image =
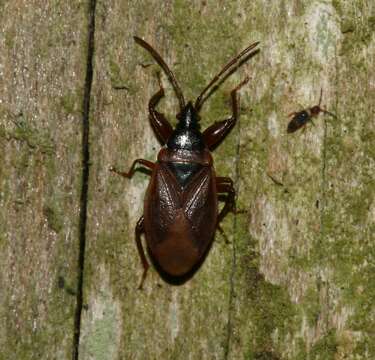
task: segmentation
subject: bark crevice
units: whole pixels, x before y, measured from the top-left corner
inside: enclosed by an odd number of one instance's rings
[[[77,282],[76,301],[76,307],[74,321],[74,332],[72,358],[74,360],[78,360],[79,356],[79,347],[81,327],[81,317],[83,305],[83,288],[84,274],[86,239],[87,214],[88,200],[90,160],[90,149],[89,145],[90,123],[89,119],[90,115],[90,107],[91,93],[93,78],[93,67],[95,28],[95,18],[96,0],[90,0],[88,7],[88,26],[87,47],[86,70],[82,111],[82,144],[81,142],[82,156],[81,191],[80,198],[79,229],[79,245]]]

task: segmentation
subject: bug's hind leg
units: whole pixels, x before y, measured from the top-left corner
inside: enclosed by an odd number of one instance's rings
[[[149,109],[150,119],[151,124],[158,138],[163,146],[167,141],[170,136],[172,135],[173,129],[171,125],[162,113],[161,113],[156,110],[156,106],[164,95],[164,89],[162,85],[160,77],[160,73],[158,73],[159,91],[152,96],[150,100],[148,105]]]
[[[232,211],[235,211],[235,191],[232,179],[228,177],[217,177],[216,180],[217,191],[219,194],[219,199],[224,201],[224,206],[220,212],[217,219],[218,226],[220,223],[227,214]]]
[[[132,178],[132,177],[137,169],[135,169],[136,164],[138,163],[151,170],[154,168],[155,164],[150,161],[143,159],[136,159],[133,163],[129,171],[127,172],[123,172],[119,171],[114,167],[110,167],[110,171],[115,173],[119,175],[129,179]]]
[[[141,239],[141,234],[145,232],[144,227],[144,216],[142,216],[138,221],[135,230],[135,236],[137,249],[142,263],[143,268],[143,272],[141,282],[138,288],[140,291],[143,287],[143,285],[146,278],[147,273],[149,266],[149,264],[146,258],[142,244]]]
[[[229,244],[230,242],[224,231],[221,227],[220,223],[227,214],[229,212],[234,212],[235,208],[235,192],[232,179],[225,177],[216,177],[217,191],[219,194],[218,199],[224,202],[224,206],[220,212],[217,219],[217,228],[220,232],[224,238],[226,243]]]
[[[249,77],[246,77],[236,88],[231,91],[232,107],[232,116],[227,119],[222,121],[216,122],[205,130],[203,133],[203,137],[205,142],[210,150],[213,150],[226,136],[234,126],[238,118],[240,105],[237,95],[238,90],[243,86],[249,81]]]

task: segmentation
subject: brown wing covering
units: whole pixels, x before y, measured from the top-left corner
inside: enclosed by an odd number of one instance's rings
[[[149,252],[152,258],[163,271],[172,276],[181,276],[189,272],[202,259],[212,242],[216,226],[217,212],[217,202],[215,178],[213,167],[204,167],[195,175],[186,188],[182,189],[171,172],[165,164],[157,163],[152,176],[146,196],[144,213],[146,238]]]

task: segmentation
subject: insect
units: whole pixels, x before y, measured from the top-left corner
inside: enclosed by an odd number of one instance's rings
[[[248,59],[260,50],[251,51],[258,45],[258,41],[249,46],[225,65],[203,90],[194,103],[190,101],[186,104],[183,94],[172,71],[153,47],[140,38],[134,36],[134,40],[151,54],[169,78],[179,102],[180,112],[176,115],[178,122],[174,129],[164,115],[156,110],[157,104],[164,95],[164,90],[159,76],[159,90],[151,98],[148,105],[151,125],[163,146],[159,152],[155,163],[142,159],[136,159],[128,172],[121,172],[113,167],[109,170],[126,178],[132,178],[138,164],[151,170],[151,177],[144,200],[144,213],[138,221],[135,230],[136,245],[143,267],[143,273],[139,289],[143,286],[149,266],[141,241],[141,235],[145,234],[147,252],[152,263],[162,279],[171,284],[180,285],[190,279],[203,263],[211,247],[216,229],[227,213],[234,210],[235,192],[232,179],[228,177],[217,177],[213,165],[213,160],[210,153],[226,136],[234,126],[239,116],[239,100],[236,93],[249,79],[247,78],[231,91],[232,109],[232,116],[225,120],[216,122],[201,133],[199,123],[200,119],[199,112],[204,102],[211,93],[207,92],[222,78],[224,73],[232,73],[235,65]],[[225,201],[219,213],[218,200]]]
[[[336,118],[336,116],[332,113],[320,107],[322,98],[322,89],[321,89],[319,101],[318,105],[316,105],[308,109],[297,112],[293,112],[287,116],[293,116],[292,120],[288,123],[287,131],[288,133],[292,133],[303,127],[310,121],[314,126],[313,119],[315,117],[316,117],[322,112]]]

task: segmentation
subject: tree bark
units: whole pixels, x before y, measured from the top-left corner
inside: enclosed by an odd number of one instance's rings
[[[0,313],[8,326],[0,330],[0,340],[6,358],[31,358],[43,353],[44,358],[68,359],[74,347],[74,328],[80,333],[78,359],[375,359],[374,316],[375,272],[374,229],[375,208],[374,187],[375,9],[373,2],[315,1],[270,2],[265,0],[228,2],[208,1],[91,1],[96,2],[92,94],[87,94],[87,57],[89,26],[89,3],[57,3],[0,4],[3,24],[0,57],[1,91],[1,238],[2,288],[6,290],[0,301]],[[151,268],[142,291],[137,290],[143,270],[135,245],[134,226],[143,212],[143,200],[149,177],[139,171],[130,181],[108,172],[111,165],[126,171],[137,157],[155,161],[160,147],[148,121],[148,100],[159,90],[156,73],[162,70],[145,50],[133,42],[134,34],[151,43],[174,72],[187,100],[194,100],[225,63],[251,43],[260,41],[260,52],[242,64],[208,99],[200,113],[202,129],[231,115],[230,91],[248,75],[251,81],[241,89],[241,115],[236,126],[213,154],[217,175],[233,178],[237,192],[237,215],[229,214],[223,222],[224,236],[218,231],[213,247],[199,272],[186,284],[178,287],[165,284]],[[87,219],[82,239],[82,134],[81,122],[85,94],[90,95],[89,164]],[[322,106],[336,116],[321,114],[303,130],[287,134],[288,114],[317,105],[323,89]],[[158,107],[175,126],[178,102],[164,72],[161,79],[167,94]],[[83,298],[80,303],[79,272],[83,270]],[[75,320],[78,304],[82,311],[79,325]],[[84,262],[78,259],[84,250]]]
[[[0,242],[1,246],[0,305],[1,322],[0,331],[0,359],[69,359],[72,352],[76,303],[79,239],[79,216],[82,169],[81,164],[81,112],[86,66],[85,62],[87,26],[87,3],[80,1],[71,1],[65,4],[54,1],[0,2],[0,139],[1,153]]]

